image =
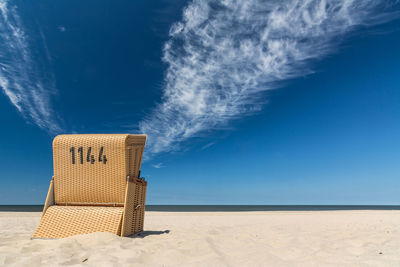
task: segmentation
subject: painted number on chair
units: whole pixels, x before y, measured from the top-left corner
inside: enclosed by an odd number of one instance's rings
[[[71,147],[70,150],[71,156],[71,160],[72,164],[76,164],[78,161],[78,164],[82,164],[86,163],[95,164],[96,162],[100,162],[104,164],[106,164],[108,160],[107,159],[106,155],[104,153],[104,147],[101,147],[97,156],[93,153],[92,148],[93,147],[89,147],[85,149],[84,147],[79,147],[76,149],[75,147]],[[77,151],[77,154],[74,152]]]

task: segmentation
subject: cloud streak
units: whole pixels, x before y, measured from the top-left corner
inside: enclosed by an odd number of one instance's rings
[[[33,55],[30,47],[28,38],[24,30],[22,23],[15,6],[11,6],[7,0],[0,0],[0,87],[4,93],[15,107],[27,121],[33,123],[50,134],[55,134],[61,130],[57,120],[54,115],[55,113],[51,105],[51,96],[56,93],[53,77],[44,76],[43,72],[41,72],[37,63],[33,58]]]
[[[163,61],[167,64],[162,99],[151,114],[139,124],[140,131],[149,134],[149,152],[153,154],[178,149],[180,143],[187,139],[221,126],[232,120],[252,113],[261,109],[266,100],[263,92],[277,88],[282,81],[312,73],[311,63],[324,57],[333,52],[344,37],[358,26],[368,26],[385,22],[397,16],[393,11],[398,2],[373,0],[290,0],[286,1],[254,0],[194,0],[184,10],[182,20],[171,27],[168,40],[163,48]]]

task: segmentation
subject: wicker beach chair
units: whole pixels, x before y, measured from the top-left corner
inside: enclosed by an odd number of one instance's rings
[[[62,238],[74,235],[96,232],[109,232],[122,236],[128,236],[143,231],[145,200],[147,182],[139,177],[143,151],[146,139],[146,135],[108,134],[88,135],[58,135],[53,142],[54,175],[51,181],[40,223],[32,238]]]

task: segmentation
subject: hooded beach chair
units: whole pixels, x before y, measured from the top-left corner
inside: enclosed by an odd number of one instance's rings
[[[143,231],[145,200],[147,182],[139,178],[143,151],[147,135],[111,134],[92,134],[88,135],[59,135],[53,140],[54,175],[49,188],[40,223],[32,238],[62,238],[74,235],[98,232],[109,232],[122,236],[128,236]]]

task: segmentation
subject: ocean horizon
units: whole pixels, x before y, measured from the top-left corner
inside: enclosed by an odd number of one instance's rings
[[[323,211],[346,210],[400,210],[400,205],[146,205],[146,211],[180,212],[230,212],[263,211]],[[0,212],[41,212],[43,208],[43,205],[0,205]]]

